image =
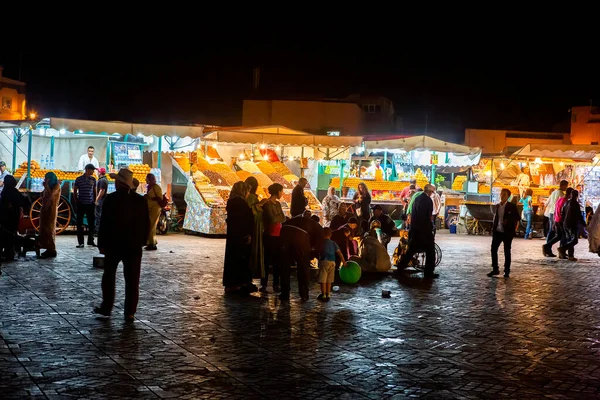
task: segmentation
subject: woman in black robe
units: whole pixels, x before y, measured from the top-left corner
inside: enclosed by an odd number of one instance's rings
[[[227,214],[227,230],[225,254],[223,280],[223,284],[226,293],[233,293],[238,292],[247,293],[251,291],[252,272],[250,267],[251,241],[254,225],[254,215],[247,203],[246,198],[249,192],[249,186],[243,182],[238,182],[233,185],[226,208]]]
[[[4,178],[4,186],[0,196],[0,255],[7,261],[12,261],[15,255],[14,248],[16,236],[20,220],[22,209],[25,205],[24,197],[16,188],[17,182],[13,176],[9,175]]]

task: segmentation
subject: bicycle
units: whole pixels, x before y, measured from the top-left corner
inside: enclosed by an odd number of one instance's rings
[[[408,250],[408,229],[402,229],[399,231],[400,239],[399,243],[394,252],[392,259],[393,264],[397,266],[400,264],[400,260]],[[414,253],[413,258],[409,261],[408,266],[422,272],[425,268],[426,254],[424,251],[419,251]],[[438,244],[434,242],[435,254],[435,267],[440,265],[443,255],[442,251]],[[435,232],[434,237],[435,239]]]

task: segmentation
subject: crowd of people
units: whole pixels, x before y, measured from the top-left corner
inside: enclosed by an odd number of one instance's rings
[[[283,300],[288,300],[290,296],[289,282],[292,265],[297,267],[299,293],[301,300],[308,300],[308,284],[312,260],[318,259],[320,293],[317,298],[327,302],[331,295],[331,285],[336,271],[349,260],[356,261],[364,272],[387,272],[392,266],[387,248],[393,236],[397,235],[398,229],[394,220],[386,214],[380,205],[371,206],[371,194],[364,182],[359,184],[350,204],[344,203],[336,194],[335,188],[330,187],[322,202],[323,208],[322,220],[307,209],[308,203],[304,194],[307,181],[302,177],[293,189],[290,207],[291,217],[286,217],[279,201],[283,195],[283,187],[276,183],[268,187],[269,198],[259,201],[256,192],[259,184],[254,177],[248,177],[245,182],[239,182],[234,185],[227,203],[227,236],[223,280],[226,293],[248,294],[257,291],[268,293],[270,272],[272,277],[272,289]],[[407,258],[416,252],[427,253],[426,278],[435,278],[435,254],[431,253],[434,247],[435,220],[440,211],[441,201],[433,185],[427,185],[419,191],[413,181],[404,194],[406,215],[409,238]],[[260,280],[260,288],[254,283],[254,279]],[[399,267],[409,262],[401,259]]]

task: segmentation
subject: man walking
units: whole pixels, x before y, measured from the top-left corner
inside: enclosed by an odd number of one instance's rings
[[[505,258],[504,267],[504,277],[508,278],[510,274],[511,256],[511,245],[516,233],[516,227],[520,220],[520,216],[518,212],[517,207],[514,203],[508,202],[511,193],[509,189],[503,188],[500,194],[500,203],[495,205],[494,209],[493,230],[493,235],[491,247],[492,271],[487,274],[488,277],[499,275],[498,255],[498,251],[500,244],[504,243],[504,254]]]
[[[559,189],[557,189],[551,194],[546,203],[546,208],[544,213],[545,217],[548,217],[548,232],[546,240],[546,244],[542,245],[542,252],[545,257],[556,257],[556,255],[552,253],[552,242],[556,235],[554,227],[554,216],[556,204],[559,198],[565,197],[565,192],[569,184],[567,180],[561,180],[559,185]]]
[[[125,297],[124,312],[125,320],[129,322],[133,321],[139,298],[139,284],[142,254],[142,248],[146,243],[149,230],[149,214],[147,202],[144,198],[131,191],[133,184],[133,172],[125,168],[120,170],[118,174],[110,174],[111,178],[115,179],[115,192],[108,195],[104,201],[98,238],[98,245],[100,253],[105,255],[104,270],[102,281],[103,302],[101,306],[94,309],[95,313],[105,316],[110,316],[114,304],[116,272],[119,262],[123,262],[123,267],[125,282]]]
[[[93,175],[95,168],[93,164],[86,164],[84,174],[76,178],[73,188],[73,196],[77,203],[77,231],[78,243],[77,248],[84,248],[84,229],[83,231],[84,216],[87,217],[88,235],[87,245],[91,246],[95,246],[94,240],[95,222],[95,212],[96,188],[96,180]]]
[[[411,221],[409,230],[408,245],[408,250],[401,258],[398,267],[398,271],[407,267],[414,254],[420,251],[425,251],[426,255],[426,260],[424,272],[424,277],[428,279],[435,279],[440,275],[435,273],[435,245],[432,222],[433,208],[433,202],[430,196],[433,190],[433,185],[427,184],[423,189],[422,195],[415,197],[413,202],[411,212]]]

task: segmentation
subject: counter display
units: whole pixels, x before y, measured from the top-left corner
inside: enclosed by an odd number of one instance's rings
[[[275,182],[280,183],[284,188],[284,192],[281,202],[285,214],[289,216],[289,207],[293,183],[287,177],[298,179],[283,163],[263,161],[257,163],[245,160],[238,160],[232,167],[221,161],[208,160],[197,151],[192,157],[184,157],[180,155],[173,158],[183,171],[187,169],[189,178],[188,184],[185,195],[185,200],[188,205],[184,222],[184,229],[209,235],[226,235],[225,208],[232,187],[236,182],[244,181],[251,176],[255,177],[259,184],[257,195],[261,200],[269,197],[267,188]],[[305,190],[311,211],[317,214],[322,211],[322,206],[312,191]]]

